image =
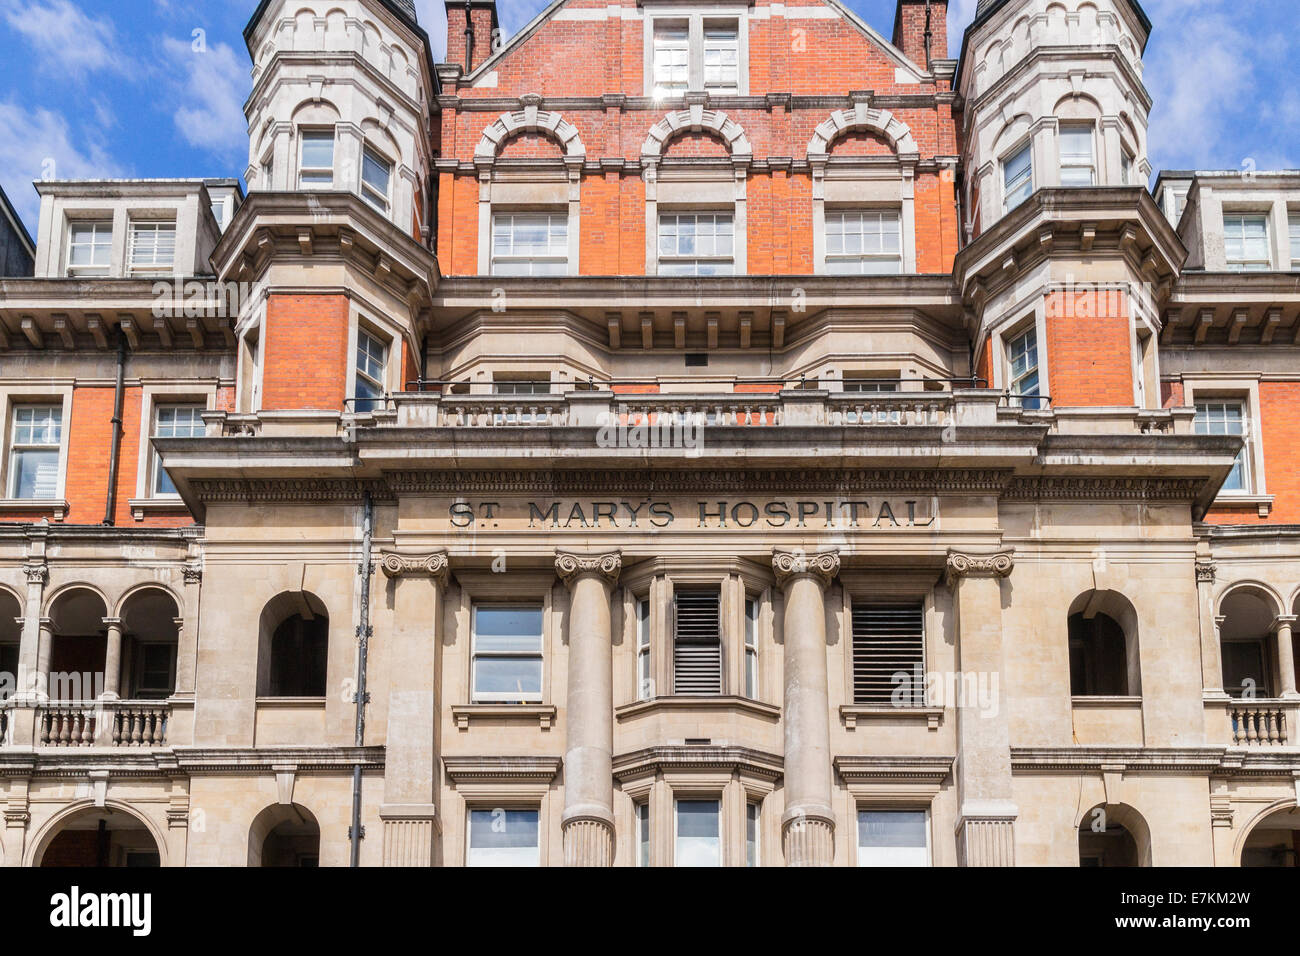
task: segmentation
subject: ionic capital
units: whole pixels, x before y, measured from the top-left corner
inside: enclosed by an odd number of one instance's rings
[[[1214,583],[1216,578],[1217,566],[1213,560],[1197,560],[1195,569],[1196,571],[1196,578],[1198,583]]]
[[[381,551],[381,567],[385,575],[392,580],[407,576],[429,576],[440,586],[445,582],[449,567],[447,553],[443,551],[436,551],[426,555],[412,555],[391,551]]]
[[[568,588],[583,574],[595,574],[600,576],[606,584],[612,587],[618,580],[622,568],[621,551],[616,551],[598,555],[586,555],[557,551],[555,561],[556,573]]]
[[[28,585],[44,585],[48,582],[49,576],[48,567],[43,564],[38,565],[29,565],[24,568],[27,578]]]
[[[801,575],[809,575],[817,579],[823,587],[827,587],[840,571],[840,560],[838,551],[811,553],[774,550],[772,561],[774,573],[778,584],[783,587],[791,580]]]
[[[947,579],[951,581],[967,577],[986,577],[1003,578],[1010,574],[1014,566],[1013,551],[1009,550],[988,554],[971,555],[950,550],[947,555],[946,568]]]

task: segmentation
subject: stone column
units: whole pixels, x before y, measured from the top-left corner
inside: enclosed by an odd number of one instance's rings
[[[383,866],[428,867],[435,863],[435,841],[440,828],[436,812],[437,708],[438,645],[443,611],[442,595],[448,572],[447,553],[440,551],[416,556],[383,551],[380,566],[394,588],[393,623],[385,648],[390,660],[390,684],[384,780],[384,801],[378,812],[383,823]]]
[[[103,621],[107,628],[107,634],[105,658],[105,679],[104,688],[100,696],[105,699],[114,700],[120,699],[120,679],[123,627],[121,618],[104,618]]]
[[[840,569],[839,553],[832,551],[810,554],[776,551],[772,560],[777,582],[784,592],[784,681],[783,704],[785,810],[782,819],[782,836],[787,866],[830,866],[833,862],[834,829],[825,618],[825,591]]]
[[[44,564],[27,566],[25,570],[27,578],[27,590],[20,642],[18,676],[18,696],[24,700],[31,700],[40,695],[42,689],[37,682],[37,677],[41,672],[39,665],[43,596],[48,577],[48,569]]]
[[[956,686],[963,689],[973,683],[993,696],[993,700],[956,700],[958,741],[957,779],[960,810],[957,831],[958,861],[963,866],[1014,866],[1014,823],[1018,810],[1013,800],[1008,719],[1005,706],[1000,581],[1013,571],[1012,551],[975,555],[948,551],[947,578],[952,591],[956,613],[957,646],[960,674]]]
[[[1296,615],[1282,615],[1277,618],[1274,627],[1276,643],[1276,658],[1279,677],[1279,695],[1284,698],[1297,698],[1297,691],[1293,639],[1293,627],[1297,619]]]
[[[38,642],[36,662],[36,677],[39,682],[37,694],[40,699],[48,699],[51,690],[50,669],[50,661],[52,650],[53,631],[51,618],[38,618]]]
[[[562,822],[565,866],[612,866],[614,829],[612,775],[613,725],[612,658],[610,593],[621,571],[621,553],[615,552],[593,556],[556,552],[555,570],[570,592],[566,722],[567,734],[564,764],[565,805]]]
[[[181,620],[178,630],[175,697],[193,700],[195,695],[196,665],[198,642],[199,612],[203,571],[198,560],[191,560],[181,568],[183,584]]]
[[[1195,565],[1198,594],[1203,691],[1206,696],[1228,698],[1222,686],[1223,682],[1219,632],[1213,604],[1213,587],[1216,576],[1216,564],[1208,558],[1198,558]]]

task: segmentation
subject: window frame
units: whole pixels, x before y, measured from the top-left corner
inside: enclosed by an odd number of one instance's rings
[[[473,840],[473,821],[475,813],[484,813],[491,814],[499,810],[505,813],[533,813],[536,817],[536,842],[534,848],[536,855],[536,862],[531,864],[518,864],[516,868],[540,868],[544,865],[543,850],[544,842],[543,833],[545,821],[541,804],[514,802],[503,804],[484,804],[478,801],[466,804],[465,825],[464,868],[473,868],[502,866],[498,864],[484,862],[478,863],[473,862],[474,847]]]
[[[67,224],[67,250],[65,258],[65,274],[69,277],[106,277],[112,275],[112,269],[114,234],[114,223],[111,215],[108,219],[98,218],[70,219]],[[90,245],[92,261],[96,250],[103,248],[107,250],[107,262],[103,264],[77,265],[72,262],[74,249],[88,245],[75,240],[75,229],[89,227],[93,230]],[[100,227],[107,227],[107,243],[99,243]]]
[[[1218,497],[1249,497],[1255,493],[1254,469],[1252,449],[1254,438],[1250,415],[1250,404],[1248,396],[1193,396],[1192,404],[1196,414],[1193,420],[1193,433],[1199,435],[1232,435],[1239,434],[1229,430],[1219,431],[1208,430],[1202,431],[1202,406],[1208,411],[1214,406],[1224,412],[1224,417],[1220,423],[1207,418],[1204,424],[1208,427],[1221,423],[1226,430],[1230,423],[1227,417],[1227,409],[1232,407],[1238,410],[1243,445],[1235,461],[1233,471],[1229,475],[1240,472],[1240,487],[1228,488],[1225,484],[1218,493]]]
[[[661,205],[657,211],[655,245],[656,253],[656,274],[660,276],[689,277],[714,276],[737,276],[737,246],[736,217],[734,208],[705,208],[663,209]],[[685,255],[680,252],[681,224],[683,219],[692,220],[695,233],[694,238],[698,244],[700,222],[703,217],[712,220],[713,230],[711,237],[716,245],[719,236],[718,227],[723,219],[729,224],[730,254],[726,256],[699,254]],[[676,238],[674,254],[664,254],[665,224],[666,219],[673,219],[673,234]],[[725,271],[711,271],[701,272],[699,266],[705,263],[727,264],[730,268]],[[691,271],[671,269],[672,265],[683,266],[691,263],[695,268]],[[664,270],[667,263],[669,270]]]
[[[690,18],[661,17],[651,24],[650,67],[650,95],[656,99],[662,99],[687,93],[691,90],[691,71],[692,50]],[[661,86],[659,57],[660,49],[670,53],[683,54],[684,63],[667,63],[666,67],[670,77],[667,84]],[[661,30],[664,34],[680,31],[684,32],[684,37],[679,41],[674,37],[670,42],[660,43]],[[671,75],[680,69],[684,69],[685,75],[680,87]]]
[[[178,236],[177,223],[175,219],[133,219],[128,222],[126,255],[127,263],[127,272],[132,275],[166,275],[174,272],[176,267],[176,248]],[[142,264],[137,261],[137,237],[146,232],[152,232],[154,257],[157,258],[161,234],[164,229],[171,230],[171,253],[170,260],[166,262],[156,261]]]
[[[303,190],[329,190],[334,188],[335,170],[338,141],[337,132],[334,127],[300,127],[298,138],[298,189]],[[330,166],[307,166],[305,161],[308,139],[320,140],[327,136],[330,144]],[[307,175],[322,176],[328,172],[328,181],[307,181]]]
[[[386,217],[391,217],[393,208],[392,191],[393,180],[396,170],[396,163],[383,152],[368,142],[363,145],[360,166],[358,171],[359,181],[358,190],[361,197],[366,203]],[[381,195],[379,190],[366,179],[366,163],[367,159],[385,168],[387,176],[384,191]],[[382,199],[382,205],[374,200]]]
[[[859,207],[827,206],[823,218],[825,253],[825,273],[829,275],[902,275],[905,271],[903,213],[901,208],[890,206],[863,206]],[[847,229],[849,216],[857,216],[859,230],[856,234],[862,250],[857,253],[831,252],[832,222],[838,220],[840,228],[839,237],[844,245],[850,234]],[[867,252],[866,245],[868,220],[872,216],[880,227],[876,237],[880,240],[878,251]],[[895,264],[897,268],[880,271],[870,270],[864,267],[873,263]],[[890,254],[885,251],[886,239],[892,236],[896,242],[896,254]],[[844,264],[857,263],[862,268],[841,270],[833,268],[833,264]],[[892,223],[895,231],[887,235],[885,229],[887,217]]]
[[[741,53],[741,29],[739,18],[729,17],[706,16],[702,18],[701,43],[701,66],[700,89],[715,95],[740,95]],[[735,57],[733,83],[709,83],[709,53],[719,51],[723,52],[734,51]],[[711,45],[709,30],[727,29],[734,25],[734,39],[719,41],[715,38]]]
[[[545,601],[536,602],[493,600],[473,600],[471,604],[469,697],[471,704],[485,704],[511,706],[533,706],[544,703],[546,698],[546,626],[547,606]],[[541,618],[538,636],[538,648],[535,654],[515,651],[487,652],[480,651],[478,645],[478,621],[479,611],[484,608],[491,608],[501,610],[537,610]],[[509,694],[502,692],[479,692],[477,688],[478,662],[480,657],[499,659],[536,659],[538,670],[538,691],[534,694]]]
[[[1270,227],[1270,214],[1265,211],[1239,210],[1225,209],[1223,213],[1224,259],[1228,272],[1263,272],[1272,271],[1274,267],[1271,247],[1272,231]],[[1248,243],[1256,238],[1246,235],[1246,223],[1257,221],[1263,226],[1262,244],[1263,256],[1251,258],[1248,254]],[[1229,253],[1229,238],[1241,240],[1241,257],[1233,258]],[[1240,236],[1230,236],[1230,223],[1233,219],[1240,224]]]
[[[679,98],[688,93],[709,92],[716,96],[745,96],[749,94],[748,32],[750,8],[739,5],[713,7],[702,5],[683,8],[672,2],[647,2],[645,6],[643,41],[643,94],[656,100]],[[656,38],[661,27],[675,28],[686,27],[685,55],[686,79],[684,88],[674,81],[671,86],[660,86],[656,51],[661,48]],[[733,24],[735,28],[735,84],[706,83],[708,52],[717,47],[705,37],[708,30]],[[673,64],[674,70],[680,70],[682,64]],[[681,46],[679,42],[675,47],[680,52]]]
[[[393,340],[359,322],[357,327],[353,357],[353,376],[351,401],[353,413],[371,412],[384,405],[388,394],[388,371],[393,349]],[[374,358],[366,344],[373,343],[381,350],[378,362],[378,374],[373,374],[368,367],[363,367],[363,347],[365,347],[364,358],[374,362]],[[364,382],[378,393],[362,397],[361,386]],[[369,407],[362,409],[362,403],[369,403]]]
[[[568,209],[525,209],[493,208],[489,222],[488,251],[488,274],[493,276],[512,277],[560,277],[570,274],[570,218]],[[547,252],[543,255],[514,253],[517,235],[514,229],[515,220],[543,217],[547,220]],[[512,227],[509,232],[511,253],[497,254],[498,225],[508,218]],[[563,235],[559,245],[563,252],[557,255],[552,241],[556,220],[563,227]],[[502,270],[500,266],[518,265],[527,264],[529,268],[523,271]],[[539,270],[532,267],[537,264],[559,266],[554,270]]]
[[[29,397],[11,397],[8,403],[5,436],[5,500],[34,504],[56,503],[63,499],[69,424],[66,412],[71,403],[62,397],[33,396]],[[50,497],[19,497],[16,482],[18,477],[17,460],[19,454],[27,452],[54,452],[57,471],[54,492]],[[18,442],[19,412],[25,409],[52,409],[58,412],[58,428],[57,441],[52,443]]]
[[[1032,197],[1036,189],[1036,174],[1032,140],[1025,140],[1005,153],[1000,160],[1003,207],[1004,215],[1010,213]],[[1013,178],[1009,178],[1009,169],[1012,162],[1023,155],[1027,158],[1026,176],[1019,174]],[[1013,196],[1018,195],[1026,186],[1027,190],[1021,198],[1013,202]],[[1012,183],[1018,183],[1014,190]]]
[[[1007,381],[1006,389],[1008,394],[1019,403],[1016,407],[1029,410],[1041,410],[1044,406],[1042,363],[1037,324],[1034,323],[1014,331],[1004,339],[1004,347]],[[1017,344],[1033,336],[1033,364],[1017,375],[1015,368]],[[1021,390],[1021,385],[1033,375],[1035,381],[1032,391]],[[1026,348],[1023,353],[1028,356],[1030,349]]]
[[[726,854],[726,836],[723,817],[723,794],[707,795],[703,794],[674,792],[672,800],[673,826],[673,858],[672,862],[674,868],[687,866],[681,862],[680,804],[685,803],[711,803],[715,809],[714,819],[717,826],[717,862],[706,868],[723,867]]]
[[[1098,184],[1097,170],[1096,125],[1090,122],[1063,122],[1058,124],[1057,136],[1060,185],[1067,188],[1088,188]],[[1082,154],[1067,154],[1065,148],[1068,133],[1086,135],[1088,150],[1086,162],[1082,161]],[[1087,170],[1088,183],[1066,181],[1066,170]]]
[[[855,805],[854,848],[853,862],[855,867],[868,868],[877,868],[878,864],[864,864],[862,860],[862,831],[863,815],[873,813],[910,814],[920,814],[924,817],[925,851],[926,863],[913,865],[917,868],[934,866],[933,812],[930,806],[913,806],[905,804],[897,804],[881,805],[877,803],[860,801]]]
[[[175,397],[163,395],[164,401],[155,400],[151,402],[149,439],[156,437],[205,437],[206,427],[201,414],[209,409],[207,403],[201,399],[186,400],[180,396]],[[160,413],[166,409],[189,409],[198,411],[197,422],[198,434],[164,436],[159,433],[160,421]],[[179,500],[180,496],[173,486],[173,492],[164,492],[159,490],[160,479],[165,476],[161,461],[161,457],[149,441],[150,462],[146,488],[148,499]]]
[[[743,603],[744,621],[742,670],[742,696],[749,700],[761,700],[760,639],[762,606],[759,595],[746,592]]]
[[[176,684],[179,649],[178,642],[158,641],[136,642],[133,651],[131,691],[131,700],[165,700],[174,695],[176,691]],[[158,647],[166,648],[169,652],[168,682],[170,689],[160,696],[142,696],[141,691],[161,691],[163,688],[145,688],[141,686],[145,668],[144,649]]]
[[[634,844],[635,848],[634,865],[639,868],[648,868],[652,865],[653,851],[651,804],[648,796],[633,803],[634,837]]]
[[[651,603],[648,596],[643,598],[635,598],[635,612],[636,644],[635,701],[646,701],[654,698],[654,689],[651,624]]]

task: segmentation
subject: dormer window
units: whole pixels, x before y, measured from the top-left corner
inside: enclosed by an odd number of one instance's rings
[[[1229,271],[1269,271],[1272,267],[1269,245],[1267,215],[1261,214],[1224,214],[1225,257]]]
[[[163,273],[172,271],[175,258],[176,232],[175,222],[132,222],[130,229],[129,256],[130,270],[134,273]]]
[[[386,215],[389,211],[390,201],[389,191],[393,164],[371,148],[366,148],[363,154],[361,192],[362,198],[375,208]]]
[[[1095,185],[1096,181],[1093,144],[1093,127],[1089,124],[1072,124],[1060,126],[1060,184],[1066,187],[1085,187]]]
[[[308,130],[301,133],[299,186],[304,189],[327,189],[333,186],[334,148],[335,139],[333,130]]]
[[[1009,212],[1017,207],[1030,197],[1033,192],[1032,146],[1027,142],[1024,146],[1003,160],[1004,190],[1005,211]]]

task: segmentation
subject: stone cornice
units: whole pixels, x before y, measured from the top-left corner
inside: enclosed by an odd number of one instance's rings
[[[90,770],[106,770],[112,778],[164,777],[229,774],[272,773],[276,768],[291,765],[299,772],[348,772],[359,763],[366,772],[383,771],[385,748],[378,746],[366,747],[313,747],[223,748],[180,747],[149,750],[81,748],[54,748],[38,751],[10,752],[0,751],[0,777],[29,776],[84,778]]]
[[[581,576],[591,574],[598,575],[603,582],[610,587],[616,584],[622,568],[621,552],[617,551],[596,555],[585,555],[558,551],[555,560],[556,573],[564,584],[569,587]]]
[[[839,551],[833,550],[810,554],[789,551],[775,550],[772,559],[773,569],[778,585],[784,587],[793,579],[803,575],[813,576],[825,589],[839,573],[840,565]]]
[[[530,781],[549,782],[554,779],[562,764],[561,758],[541,756],[504,756],[444,755],[442,760],[448,776],[456,784],[486,781]]]
[[[1300,748],[1236,748],[1214,747],[1157,748],[1112,747],[1011,747],[1012,770],[1019,773],[1040,773],[1115,772],[1151,774],[1171,774],[1239,777],[1243,776],[1291,778],[1300,771]]]
[[[616,780],[621,781],[664,770],[720,770],[741,771],[774,781],[782,776],[784,763],[780,756],[744,747],[687,746],[652,747],[615,756],[613,760],[613,774]]]
[[[908,755],[899,756],[873,755],[841,755],[834,758],[834,768],[846,782],[895,780],[908,783],[923,782],[939,785],[949,775],[956,758],[952,756]]]
[[[1003,498],[1015,500],[1146,500],[1191,501],[1196,499],[1206,483],[1202,480],[1187,478],[1126,478],[1075,476],[1034,476],[1013,478],[1003,494]]]

